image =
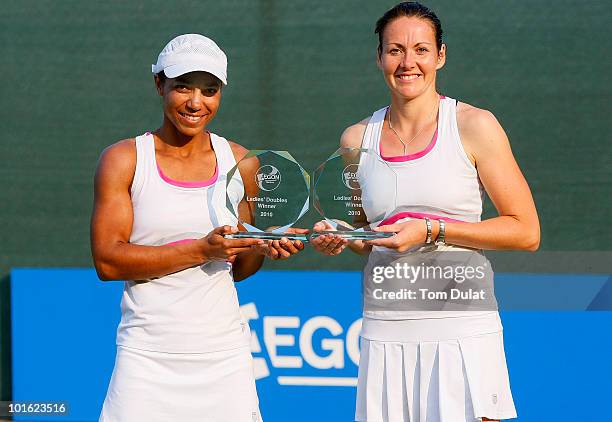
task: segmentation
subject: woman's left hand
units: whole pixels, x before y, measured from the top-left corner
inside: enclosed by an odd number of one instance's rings
[[[268,240],[265,244],[260,247],[261,252],[270,259],[275,260],[286,259],[304,249],[304,243],[300,240],[291,240],[287,238],[282,238],[278,240]],[[290,234],[308,234],[309,229],[291,228],[285,233]]]
[[[398,252],[403,252],[415,246],[425,243],[427,234],[427,228],[425,222],[422,220],[412,220],[403,223],[380,226],[373,229],[374,231],[379,232],[395,233],[395,235],[390,237],[366,241],[365,244],[384,247],[395,250]]]

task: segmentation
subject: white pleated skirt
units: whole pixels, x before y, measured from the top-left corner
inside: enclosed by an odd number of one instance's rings
[[[99,420],[99,422],[166,422],[170,421],[193,422],[261,422],[254,377],[252,357],[248,346],[230,350],[202,353],[163,353],[118,346],[115,366]]]
[[[491,419],[509,419],[517,416],[510,388],[503,343],[502,331],[453,338],[452,332],[466,334],[465,323],[459,317],[432,321],[427,319],[398,322],[402,328],[411,327],[410,332],[423,335],[424,341],[412,338],[408,341],[384,341],[361,338],[361,343],[355,421],[366,422],[473,422],[485,417]],[[482,326],[483,318],[471,318],[474,327]]]

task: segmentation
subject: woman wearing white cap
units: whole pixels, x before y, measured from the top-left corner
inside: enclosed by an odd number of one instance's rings
[[[227,239],[223,235],[236,232],[235,221],[226,210],[225,178],[227,173],[247,152],[244,148],[204,129],[218,111],[223,86],[227,84],[227,57],[212,40],[198,34],[187,34],[175,38],[165,46],[152,70],[159,95],[163,98],[163,124],[156,131],[116,143],[102,152],[95,179],[95,199],[92,220],[92,252],[99,277],[104,280],[126,280],[122,302],[122,318],[118,328],[116,363],[100,418],[102,422],[207,421],[255,422],[261,420],[253,373],[248,324],[241,316],[233,282],[244,279],[259,270],[265,254],[273,259],[286,258],[304,248],[300,241],[266,242],[254,239]],[[244,189],[248,192],[253,187],[246,176]]]
[[[377,21],[375,32],[379,37],[377,61],[390,93],[390,104],[345,130],[340,141],[342,147],[365,148],[374,151],[378,157],[371,161],[393,168],[397,197],[384,196],[374,188],[390,181],[379,174],[368,174],[368,182],[362,191],[365,215],[380,215],[380,210],[394,210],[376,230],[396,233],[389,238],[349,243],[339,236],[324,235],[311,242],[320,252],[337,256],[347,245],[356,252],[369,255],[363,278],[364,302],[361,348],[355,417],[357,421],[380,422],[467,422],[516,418],[506,365],[501,324],[492,290],[492,272],[482,253],[482,249],[537,250],[540,237],[538,217],[529,188],[513,156],[506,134],[492,113],[439,94],[436,87],[436,75],[446,62],[446,46],[442,41],[441,23],[433,11],[416,2],[403,2],[390,9]],[[462,302],[445,300],[451,287],[458,291],[464,280],[451,274],[463,268],[450,266],[451,278],[441,282],[432,301],[418,300],[423,292],[410,288],[416,282],[427,291],[436,284],[421,274],[436,269],[436,264],[477,257],[483,268],[471,267],[490,278],[481,284],[491,297]],[[481,222],[483,191],[488,193],[500,215]],[[411,279],[397,275],[389,264],[400,262],[422,272]],[[401,291],[384,290],[386,285],[414,292],[413,296],[389,295],[390,300],[384,300],[383,293],[396,293]],[[325,222],[318,222],[315,230],[332,229]],[[373,273],[382,269],[386,278],[373,279]],[[471,285],[478,285],[472,276]]]

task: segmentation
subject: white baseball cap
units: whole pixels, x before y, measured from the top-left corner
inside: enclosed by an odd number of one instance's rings
[[[174,78],[189,72],[200,71],[204,71],[210,73],[220,79],[224,85],[227,85],[227,58],[225,54],[214,41],[202,35],[196,34],[184,34],[172,39],[163,49],[158,56],[157,63],[152,66],[152,72],[156,74],[162,71],[169,78]]]

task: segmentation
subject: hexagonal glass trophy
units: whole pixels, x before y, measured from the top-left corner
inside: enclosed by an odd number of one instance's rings
[[[233,238],[240,238],[279,239],[283,237],[294,240],[307,240],[306,235],[285,233],[309,210],[310,176],[292,156],[287,151],[259,150],[251,150],[228,172],[226,183],[226,207],[234,217],[238,220],[240,232],[226,237]]]
[[[386,161],[373,151],[360,148],[340,148],[315,170],[313,177],[313,206],[329,224],[334,227],[335,231],[316,232],[311,236],[316,236],[329,233],[341,236],[351,240],[368,240],[389,237],[394,233],[375,232],[370,229],[377,226],[395,210],[397,182],[396,174]]]

